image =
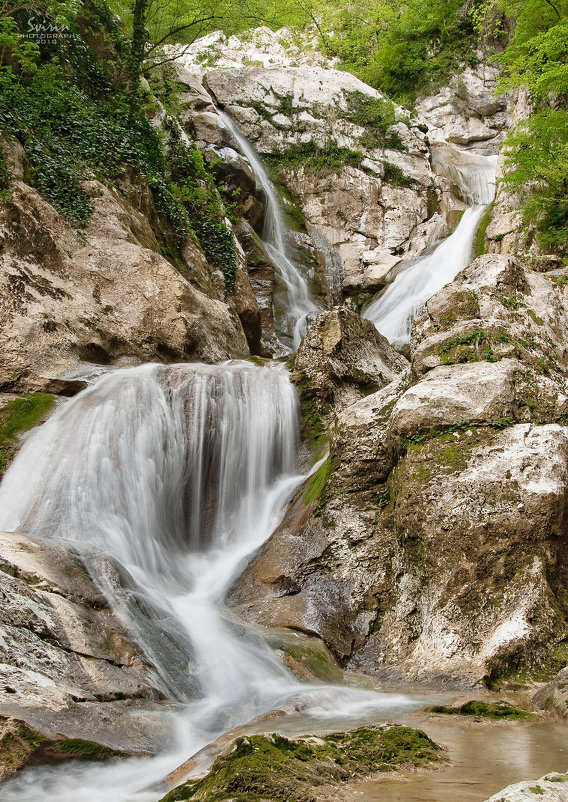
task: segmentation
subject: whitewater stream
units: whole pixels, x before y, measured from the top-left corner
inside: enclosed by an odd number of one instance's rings
[[[109,373],[61,407],[25,443],[0,486],[0,528],[67,540],[85,552],[85,563],[117,612],[157,671],[157,685],[181,704],[174,723],[177,736],[168,751],[153,759],[126,760],[106,765],[73,764],[28,769],[2,787],[2,802],[127,802],[154,802],[165,793],[160,781],[174,768],[224,732],[271,709],[296,708],[303,716],[349,726],[373,714],[376,718],[420,706],[411,698],[345,687],[301,684],[260,637],[248,637],[225,616],[222,602],[227,589],[250,556],[274,530],[291,495],[305,477],[297,468],[299,410],[296,392],[281,364],[259,367],[244,361],[214,366],[195,364],[167,366],[151,364]],[[125,567],[148,602],[165,610],[191,655],[184,666],[161,651],[152,635],[113,587],[107,585],[88,555],[95,546]]]
[[[468,204],[455,231],[445,239],[429,254],[422,257],[397,274],[395,278],[378,297],[363,310],[362,316],[372,321],[380,332],[392,343],[399,346],[409,342],[413,322],[430,297],[445,285],[453,280],[458,273],[470,263],[476,231],[485,211],[494,198],[497,156],[486,157],[459,151],[465,164],[455,167],[461,189]]]
[[[243,135],[229,116],[223,112],[219,112],[219,116],[234,138],[241,152],[246,158],[254,173],[257,184],[263,191],[266,199],[266,206],[264,226],[262,238],[265,249],[273,262],[286,290],[287,300],[286,316],[288,323],[288,332],[292,339],[294,350],[298,347],[309,323],[321,311],[311,300],[308,283],[290,251],[288,232],[283,216],[280,201],[276,190],[262,162],[249,141]]]

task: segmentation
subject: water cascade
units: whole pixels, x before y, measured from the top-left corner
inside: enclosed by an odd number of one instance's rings
[[[315,317],[320,311],[311,299],[307,281],[290,253],[290,249],[287,240],[287,230],[277,192],[258,155],[250,143],[237,128],[234,122],[227,114],[220,112],[220,117],[235,139],[241,152],[247,159],[254,173],[257,183],[262,189],[266,198],[266,208],[263,235],[263,245],[274,264],[286,290],[287,300],[286,316],[288,321],[289,333],[292,338],[294,350],[298,348],[311,317]]]
[[[402,345],[409,342],[412,323],[429,298],[457,275],[471,260],[474,239],[477,228],[486,209],[494,197],[497,156],[486,157],[460,152],[460,156],[464,159],[463,165],[454,167],[454,171],[468,205],[458,225],[452,235],[443,240],[433,252],[419,259],[407,268],[401,271],[381,295],[364,309],[362,315],[373,322],[377,328],[388,340],[397,345]]]
[[[88,766],[84,764],[28,769],[3,786],[3,802],[76,802],[79,788],[82,802],[155,802],[165,791],[154,783],[218,735],[275,707],[299,705],[307,715],[358,720],[371,711],[409,703],[408,697],[396,697],[342,687],[302,685],[259,636],[245,638],[243,628],[229,621],[221,603],[228,587],[253,552],[274,530],[292,493],[305,477],[297,471],[298,414],[296,393],[283,366],[258,367],[244,361],[219,365],[148,365],[111,372],[64,405],[23,446],[0,487],[0,528],[67,540],[86,553],[84,559],[120,617],[157,668],[160,681],[170,696],[185,702],[177,719],[178,739],[170,751],[156,758]],[[143,625],[102,580],[88,556],[93,545],[119,562],[134,580],[142,596],[165,611],[188,646],[186,662],[162,654]]]

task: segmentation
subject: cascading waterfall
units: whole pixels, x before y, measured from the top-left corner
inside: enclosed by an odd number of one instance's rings
[[[277,193],[259,157],[250,143],[238,129],[234,122],[227,114],[220,112],[219,116],[236,141],[240,150],[250,164],[256,180],[266,196],[266,209],[263,236],[263,243],[268,254],[272,260],[285,287],[288,303],[286,314],[289,326],[289,333],[292,338],[294,350],[298,348],[310,319],[318,314],[319,310],[310,297],[308,283],[290,254],[287,242],[287,231]]]
[[[431,296],[453,279],[470,262],[476,230],[487,207],[494,197],[497,156],[486,157],[460,152],[466,163],[455,167],[462,189],[469,205],[452,235],[443,240],[433,252],[419,259],[406,269],[402,270],[380,296],[363,310],[362,316],[372,321],[382,335],[396,345],[403,345],[409,341],[413,321]]]
[[[0,487],[0,527],[10,531],[19,530],[43,537],[59,537],[84,550],[86,563],[146,655],[156,664],[162,684],[179,700],[194,695],[177,717],[178,738],[173,748],[156,758],[93,766],[82,765],[28,769],[2,787],[2,800],[8,802],[76,802],[79,793],[81,802],[155,802],[165,791],[154,786],[171,770],[223,732],[277,706],[300,705],[307,715],[357,720],[368,713],[413,703],[407,698],[345,688],[301,684],[259,637],[246,637],[224,616],[222,602],[227,589],[250,555],[273,532],[292,493],[305,477],[297,472],[298,413],[296,393],[282,365],[260,367],[238,361],[221,365],[148,365],[111,372],[61,407],[23,446]],[[88,557],[93,545],[119,562],[133,578],[141,595],[172,617],[176,630],[191,648],[191,659],[171,661],[116,592],[104,584]]]

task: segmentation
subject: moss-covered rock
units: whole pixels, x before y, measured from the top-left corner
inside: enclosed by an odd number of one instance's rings
[[[18,448],[18,435],[32,428],[41,422],[54,406],[55,402],[53,395],[46,393],[28,393],[10,400],[0,407],[0,477],[1,477]]]
[[[535,717],[533,714],[514,706],[508,702],[502,700],[495,702],[484,702],[480,700],[471,700],[460,706],[453,707],[449,706],[435,706],[430,708],[431,712],[439,714],[468,716],[496,720],[520,720],[531,719]]]
[[[101,761],[124,756],[128,753],[119,752],[97,743],[79,738],[68,739],[63,737],[55,739],[47,738],[39,732],[20,720],[0,716],[0,781],[4,780],[28,764],[53,763],[71,759],[80,760]]]
[[[218,758],[205,778],[187,782],[172,791],[163,798],[162,802],[180,802],[184,800],[205,800],[209,802],[221,802],[229,799],[235,802],[309,802],[317,798],[317,787],[343,782],[376,772],[387,771],[399,766],[426,766],[441,758],[441,750],[425,733],[406,727],[368,727],[345,733],[334,733],[322,738],[308,737],[289,739],[276,734],[237,738],[232,753]]]

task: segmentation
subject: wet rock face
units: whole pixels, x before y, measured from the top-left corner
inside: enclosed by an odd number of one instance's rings
[[[188,281],[161,254],[148,218],[130,204],[126,197],[94,181],[88,185],[94,197],[95,211],[84,236],[79,236],[35,190],[17,179],[12,186],[12,198],[0,204],[0,239],[3,247],[0,262],[0,385],[9,384],[16,375],[24,377],[18,389],[26,389],[25,376],[31,376],[29,389],[37,389],[40,377],[53,378],[78,359],[107,364],[124,355],[148,361],[168,361],[196,359],[218,361],[228,357],[245,356],[250,353],[239,317],[225,302],[222,276],[214,275],[198,248],[188,241],[185,253]],[[243,300],[246,289],[241,293],[241,313],[253,300]],[[241,283],[249,282],[245,274]]]
[[[61,543],[39,540],[21,533],[0,533],[1,656],[0,683],[2,687],[0,715],[22,720],[46,737],[87,738],[121,751],[146,753],[155,750],[164,734],[156,712],[164,695],[152,668],[110,609],[76,554]]]
[[[235,588],[235,600],[253,619],[267,610],[287,626],[319,634],[345,665],[389,680],[472,686],[536,666],[554,644],[566,636],[568,553],[566,545],[568,462],[566,362],[562,331],[568,304],[565,288],[550,275],[532,272],[510,257],[487,255],[474,263],[430,300],[414,331],[411,368],[380,389],[357,398],[331,394],[337,400],[328,426],[331,453],[325,474],[296,501],[286,519]],[[311,377],[317,388],[331,386],[315,357],[322,360],[329,334],[319,334],[313,348]],[[559,691],[550,688],[547,698],[554,699]],[[313,397],[321,404],[325,393]]]

